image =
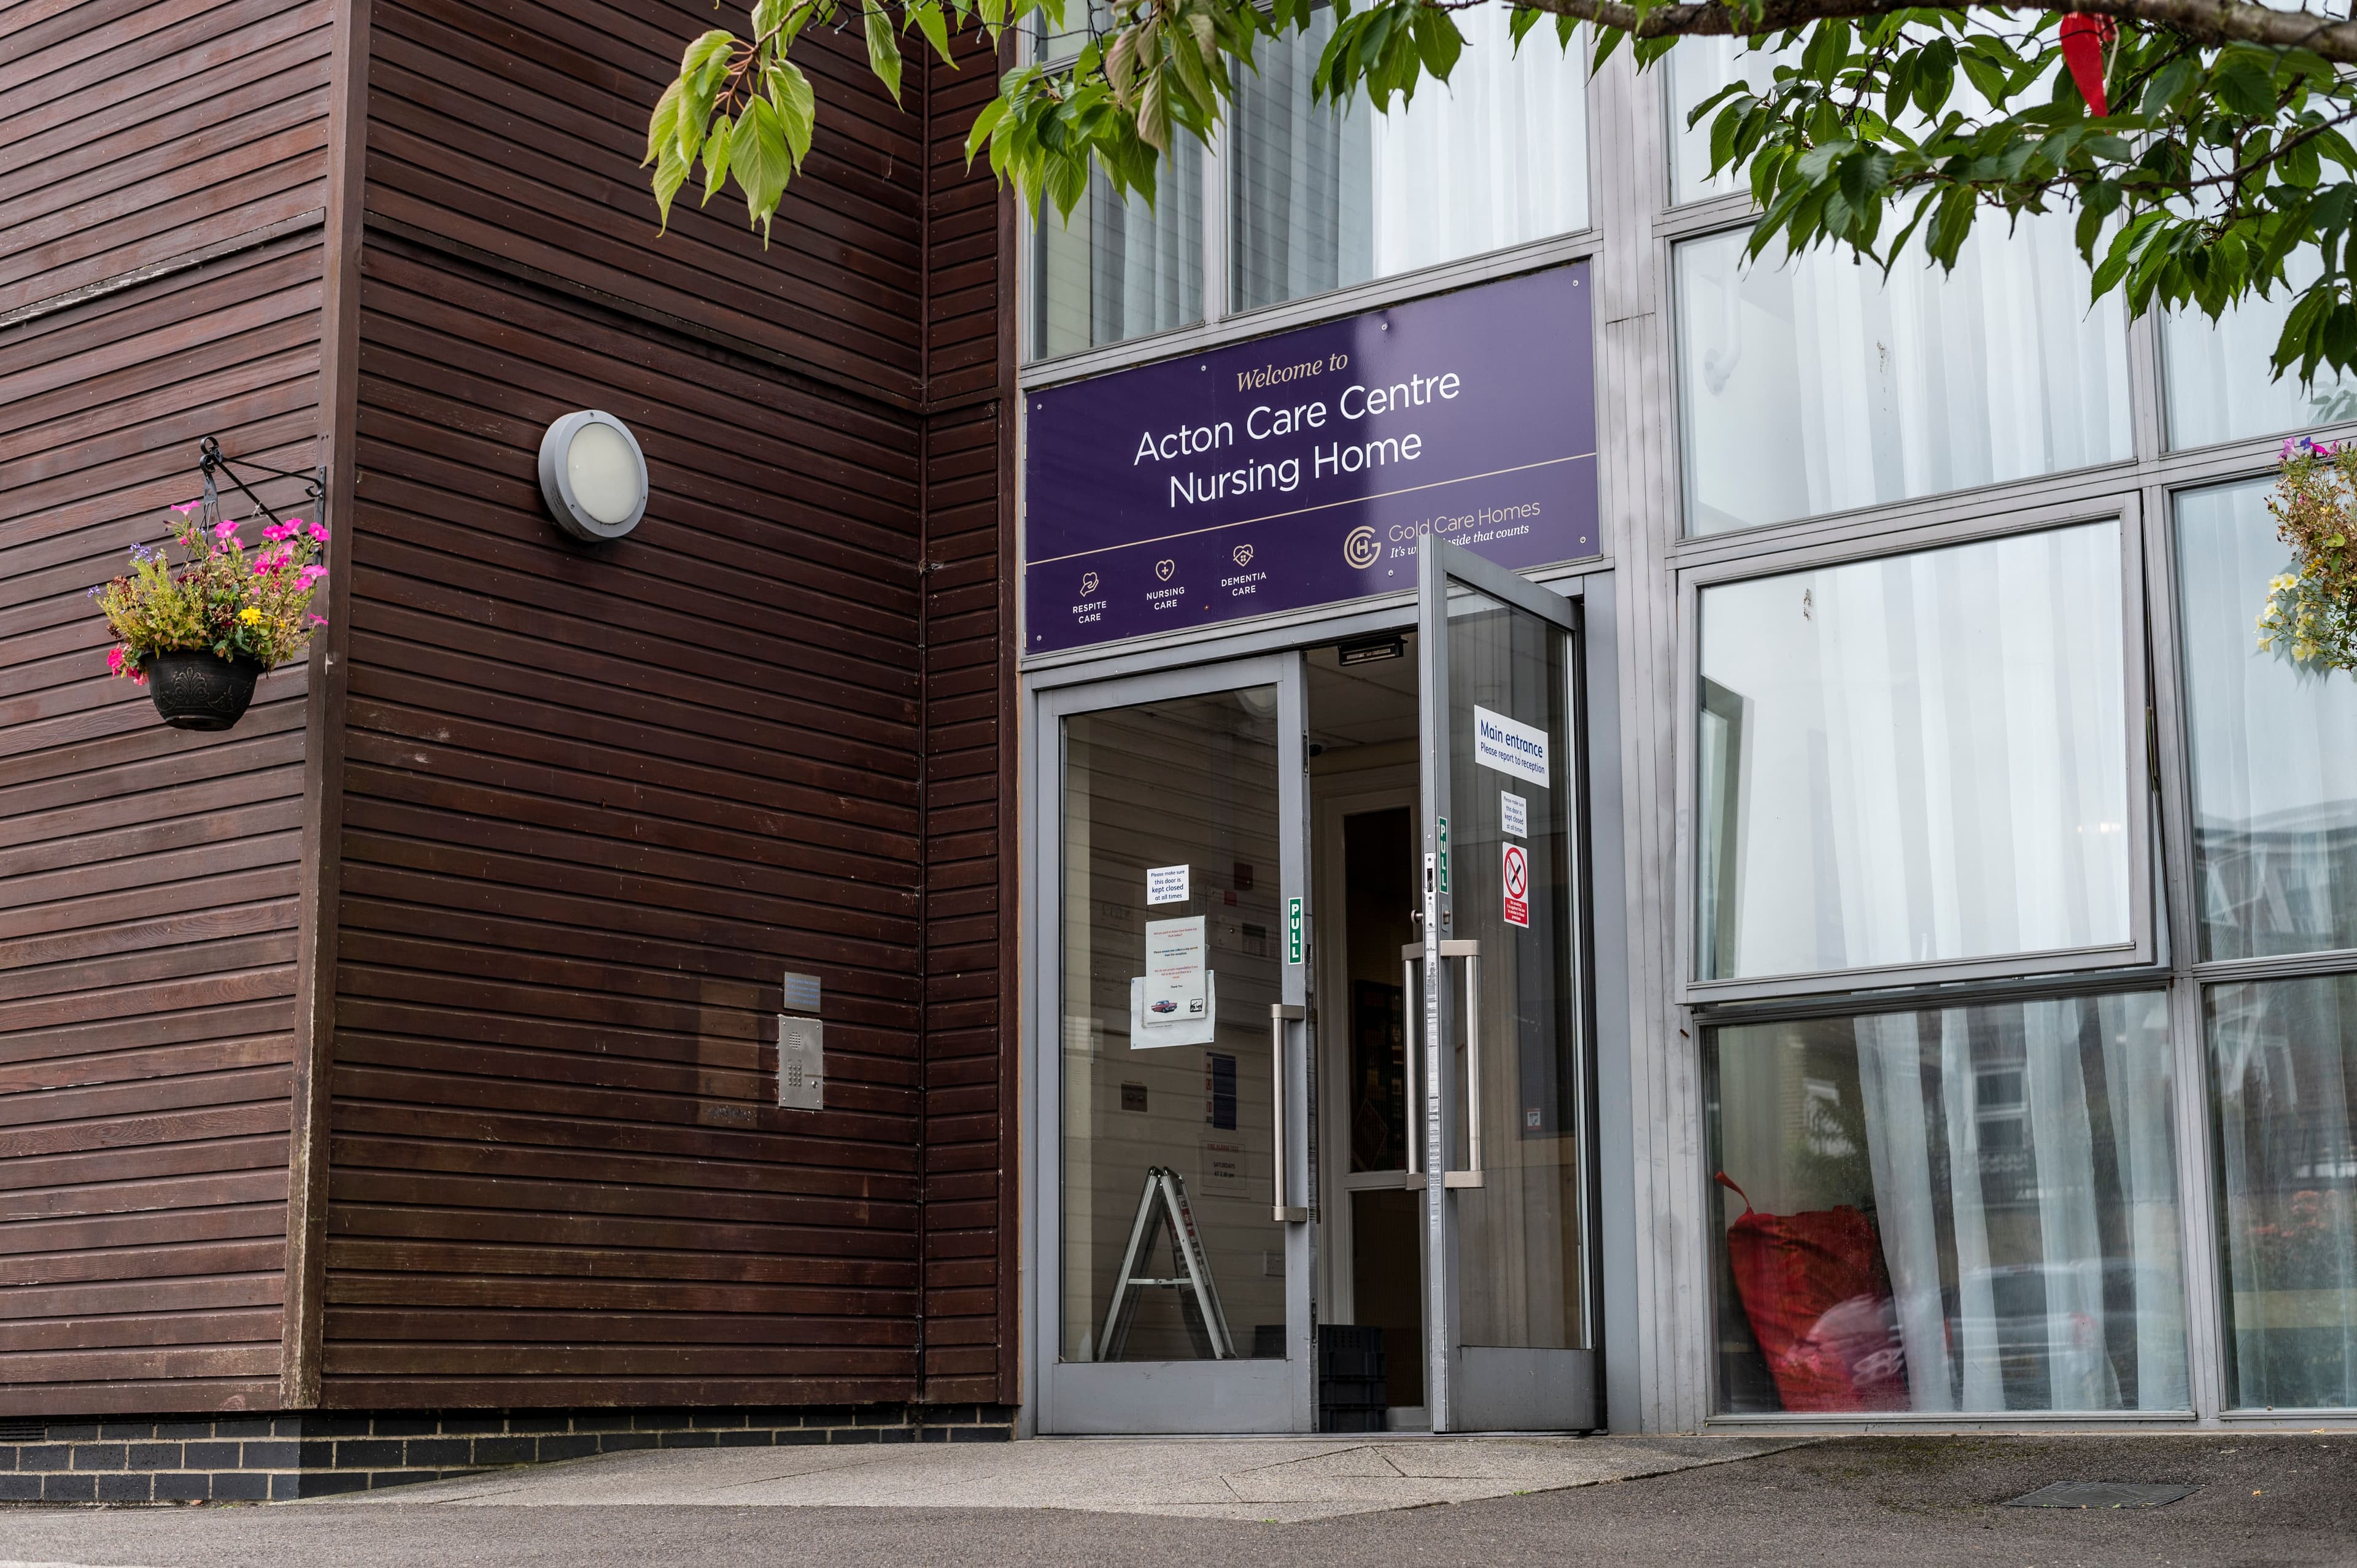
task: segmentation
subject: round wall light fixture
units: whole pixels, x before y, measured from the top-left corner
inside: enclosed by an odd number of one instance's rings
[[[649,493],[648,471],[642,452],[629,428],[609,413],[594,410],[570,413],[549,425],[539,448],[539,482],[549,511],[560,529],[581,541],[598,542],[619,539],[630,532],[643,515]]]

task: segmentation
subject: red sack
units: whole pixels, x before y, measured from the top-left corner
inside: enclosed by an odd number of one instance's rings
[[[1909,1402],[1904,1359],[1895,1329],[1892,1298],[1878,1235],[1865,1213],[1848,1206],[1787,1216],[1756,1213],[1740,1188],[1721,1171],[1715,1179],[1745,1201],[1745,1212],[1727,1231],[1729,1256],[1739,1300],[1786,1412],[1852,1412],[1906,1409]]]

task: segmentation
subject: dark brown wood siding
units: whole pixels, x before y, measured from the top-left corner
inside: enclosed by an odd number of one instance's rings
[[[1003,202],[985,162],[968,171],[963,143],[975,113],[996,92],[996,62],[978,48],[965,50],[958,70],[930,63],[926,333],[928,368],[926,677],[927,758],[925,1391],[936,1402],[1014,1399],[1016,1168],[1006,1088],[1014,1035],[1011,747],[1015,739],[1006,707],[1012,668],[1006,609],[1007,538],[1002,517],[1000,243]]]
[[[0,316],[322,210],[325,207],[330,0],[233,0],[212,5],[167,5],[149,0],[22,0],[0,8]]]
[[[226,452],[291,468],[315,459],[319,263],[316,230],[0,329],[0,1414],[232,1410],[276,1403],[306,675],[296,664],[266,676],[253,713],[231,733],[207,736],[164,728],[143,693],[106,673],[107,634],[85,591],[120,569],[130,542],[163,537],[167,506],[195,498],[198,439],[218,434]]]
[[[907,109],[896,107],[869,72],[857,29],[814,34],[797,55],[820,95],[821,121],[804,172],[790,188],[766,251],[734,190],[699,209],[700,178],[673,204],[669,233],[658,233],[655,203],[641,168],[648,117],[689,38],[721,24],[707,0],[374,0],[368,214],[468,247],[565,287],[597,293],[651,317],[775,354],[786,363],[914,409],[923,395],[919,323],[924,166],[917,72]]]
[[[917,418],[788,384],[740,358],[433,252],[383,240],[365,254],[330,1197],[323,1392],[331,1405],[772,1402],[909,1398],[915,1387],[919,1122],[919,436]],[[533,467],[541,429],[568,409],[597,406],[624,418],[646,447],[655,499],[629,541],[594,549],[567,544],[544,517]],[[784,970],[817,972],[828,992],[828,1110],[814,1116],[776,1107],[774,1016]]]

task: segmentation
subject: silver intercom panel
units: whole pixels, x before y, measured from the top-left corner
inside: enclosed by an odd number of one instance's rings
[[[784,977],[782,996],[787,1011],[779,1016],[779,1105],[787,1108],[816,1111],[823,1109],[824,1062],[823,1024],[817,1015],[821,1002],[821,983],[816,976],[789,972]]]

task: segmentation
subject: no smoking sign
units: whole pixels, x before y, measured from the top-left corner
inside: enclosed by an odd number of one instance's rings
[[[1501,847],[1502,917],[1508,924],[1525,929],[1530,926],[1528,897],[1529,886],[1527,855],[1524,846],[1510,842]]]

